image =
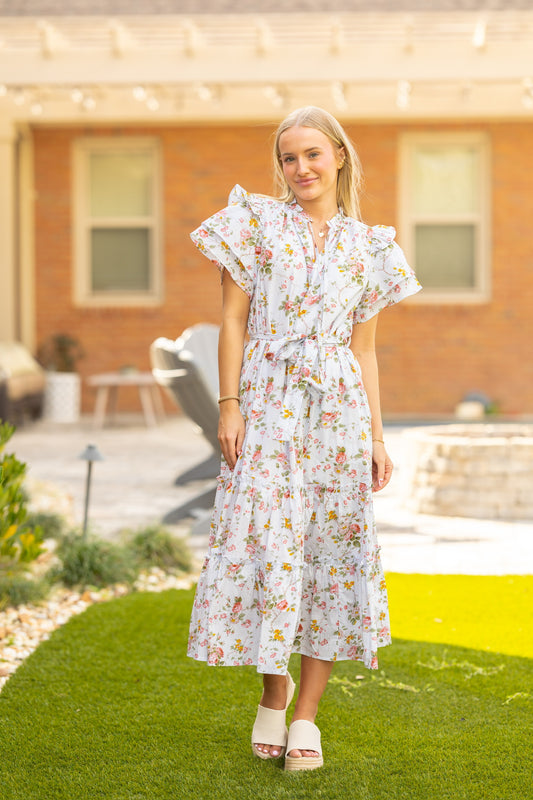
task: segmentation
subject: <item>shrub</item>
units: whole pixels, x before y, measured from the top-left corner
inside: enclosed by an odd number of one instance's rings
[[[33,528],[38,527],[41,531],[44,539],[50,539],[61,540],[66,532],[66,521],[60,514],[48,512],[29,512],[23,527],[28,527]]]
[[[0,611],[8,606],[16,607],[20,605],[31,603],[37,603],[44,599],[48,594],[50,590],[50,582],[46,577],[38,579],[33,578],[27,573],[14,569],[4,569],[0,566]]]
[[[111,542],[92,537],[84,538],[77,534],[71,533],[60,542],[56,552],[62,565],[54,570],[54,577],[60,580],[68,587],[79,585],[83,586],[88,585],[103,587],[117,583],[124,583],[131,584],[135,581],[138,571],[131,555],[126,548],[117,545]]]
[[[22,486],[27,466],[13,455],[4,453],[0,462],[0,556],[5,557],[15,562],[27,563],[33,561],[44,551],[42,530],[38,526],[33,529],[26,524],[27,513],[27,497]],[[0,427],[0,454],[4,449],[14,431],[14,427],[4,422]]]
[[[166,570],[175,569],[186,572],[190,571],[192,562],[191,552],[184,539],[173,536],[169,530],[159,525],[152,525],[135,532],[126,532],[127,540],[126,546],[133,555],[140,568],[155,566]]]

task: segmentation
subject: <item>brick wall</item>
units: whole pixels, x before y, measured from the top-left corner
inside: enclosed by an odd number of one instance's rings
[[[35,128],[37,342],[58,331],[79,336],[88,354],[79,367],[83,376],[133,363],[142,370],[149,368],[148,346],[159,335],[175,338],[185,328],[199,321],[219,321],[220,289],[215,268],[195,250],[187,235],[199,222],[225,204],[229,189],[237,182],[253,191],[270,193],[270,126],[129,128]],[[467,391],[477,389],[492,397],[504,413],[517,414],[533,411],[533,363],[531,357],[531,310],[533,306],[533,246],[530,233],[533,208],[533,171],[532,166],[533,124],[515,122],[445,126],[449,129],[486,130],[491,138],[493,230],[493,299],[484,305],[410,305],[406,302],[381,314],[378,332],[383,409],[386,414],[448,414]],[[160,137],[163,159],[165,297],[162,305],[155,308],[79,309],[72,302],[71,143],[76,136],[87,135],[147,135]],[[442,126],[349,125],[363,162],[367,186],[363,204],[364,219],[370,223],[397,224],[397,177],[398,135],[405,130],[440,130]],[[121,400],[121,407],[139,407],[134,394]],[[84,392],[84,407],[92,408],[93,396]]]

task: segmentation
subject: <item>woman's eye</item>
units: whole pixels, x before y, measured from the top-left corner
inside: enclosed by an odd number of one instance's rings
[[[312,158],[317,158],[319,155],[319,153],[317,152],[312,152],[309,157]]]
[[[283,159],[283,163],[289,163],[293,161],[294,160],[292,156],[287,156]]]

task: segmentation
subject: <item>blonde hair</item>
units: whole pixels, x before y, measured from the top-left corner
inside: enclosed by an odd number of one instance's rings
[[[361,220],[359,197],[363,181],[361,164],[354,146],[338,121],[329,112],[314,106],[307,106],[294,111],[281,122],[276,131],[273,152],[273,161],[275,182],[278,199],[287,202],[292,202],[295,197],[285,178],[282,166],[279,142],[281,134],[291,127],[298,126],[313,128],[325,134],[331,141],[336,150],[344,148],[345,159],[343,165],[338,174],[336,198],[338,206],[349,216]]]

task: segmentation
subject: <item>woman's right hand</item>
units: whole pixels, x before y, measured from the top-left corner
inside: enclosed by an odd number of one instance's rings
[[[230,469],[233,470],[238,458],[241,454],[245,431],[245,420],[239,408],[236,400],[226,400],[220,407],[220,412],[218,430],[218,438],[223,456]]]

